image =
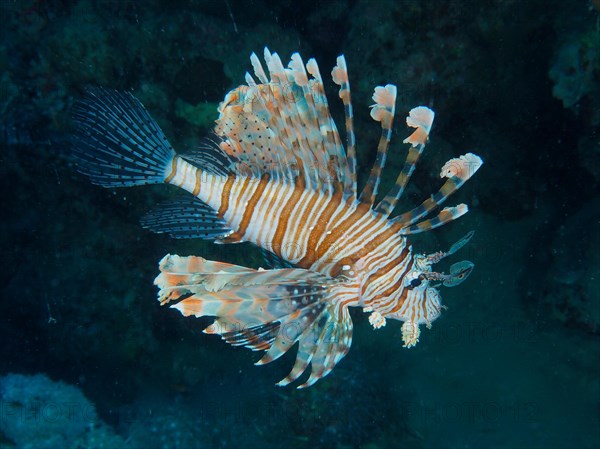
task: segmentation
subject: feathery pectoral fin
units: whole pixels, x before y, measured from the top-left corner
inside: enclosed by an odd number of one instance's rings
[[[340,283],[336,280],[318,273],[298,268],[270,270],[258,270],[207,260],[197,257],[182,257],[168,254],[160,263],[160,273],[154,283],[160,288],[159,301],[163,304],[170,303],[185,316],[213,316],[218,318],[204,332],[219,335],[227,342],[236,346],[246,346],[252,350],[268,350],[257,364],[265,364],[280,357],[299,341],[299,347],[295,363],[289,375],[277,385],[286,385],[299,377],[312,362],[311,376],[301,387],[307,387],[328,374],[349,350],[352,336],[352,322],[346,307],[336,300],[336,290]]]
[[[297,379],[305,369],[307,363],[311,362],[312,367],[310,376],[307,381],[297,388],[304,388],[312,385],[321,378],[329,374],[338,362],[348,353],[352,340],[353,325],[347,307],[338,307],[334,302],[324,312],[318,326],[313,326],[312,333],[301,339],[295,364],[288,376],[278,383],[281,387]]]

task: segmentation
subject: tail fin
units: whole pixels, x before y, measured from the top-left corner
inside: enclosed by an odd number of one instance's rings
[[[73,155],[79,171],[89,177],[93,183],[106,187],[117,187],[161,183],[166,178],[175,153],[161,129],[146,110],[139,100],[129,93],[122,93],[102,88],[88,88],[84,97],[74,106],[73,119],[76,125],[75,144]]]

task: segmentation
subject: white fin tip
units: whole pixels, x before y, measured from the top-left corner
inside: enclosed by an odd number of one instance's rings
[[[468,180],[481,166],[483,163],[482,159],[473,153],[468,153],[457,158],[454,158],[446,162],[442,168],[440,174],[441,178],[447,177],[448,178],[455,176],[464,181]]]
[[[418,128],[410,136],[403,141],[405,143],[410,143],[414,147],[421,145],[425,145],[426,143],[431,129],[435,114],[431,109],[423,106],[419,106],[410,110],[409,114],[406,119],[406,122],[409,127]]]

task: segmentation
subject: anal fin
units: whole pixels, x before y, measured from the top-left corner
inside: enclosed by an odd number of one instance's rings
[[[160,204],[141,219],[142,226],[156,233],[167,233],[172,237],[180,239],[189,238],[198,238],[210,240],[220,239],[232,232],[223,219],[219,218],[214,210],[198,199],[192,196],[184,196],[172,200],[168,200]]]
[[[263,248],[260,249],[262,254],[266,269],[294,268],[297,268],[294,264],[284,259],[278,255],[273,252],[267,250]]]

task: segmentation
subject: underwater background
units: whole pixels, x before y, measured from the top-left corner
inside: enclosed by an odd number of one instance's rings
[[[0,339],[0,448],[526,448],[600,448],[600,195],[600,2],[596,0],[329,1],[257,0],[172,1],[0,0],[0,180],[2,189]],[[257,267],[263,263],[258,250],[249,244],[220,245],[194,240],[179,241],[141,229],[138,218],[172,192],[168,188],[101,189],[72,169],[69,109],[88,85],[131,91],[149,109],[177,150],[192,149],[211,128],[224,93],[242,83],[252,50],[260,54],[265,45],[287,60],[294,51],[318,61],[338,129],[343,125],[343,108],[328,74],[342,52],[348,63],[358,143],[359,184],[364,183],[376,154],[379,126],[368,117],[373,87],[390,82],[398,86],[397,119],[381,191],[391,187],[406,155],[404,117],[410,108],[424,104],[437,112],[431,138],[401,206],[410,209],[439,187],[438,170],[446,160],[472,150],[486,162],[453,202],[468,202],[471,213],[446,227],[411,238],[415,251],[428,253],[445,248],[473,229],[476,235],[464,251],[476,269],[462,286],[442,291],[448,309],[412,350],[403,349],[399,321],[374,332],[361,310],[351,310],[355,327],[352,350],[330,375],[305,391],[273,386],[289,370],[294,353],[262,368],[252,365],[260,356],[200,332],[209,321],[181,317],[179,312],[159,306],[153,281],[159,260],[169,252]]]

